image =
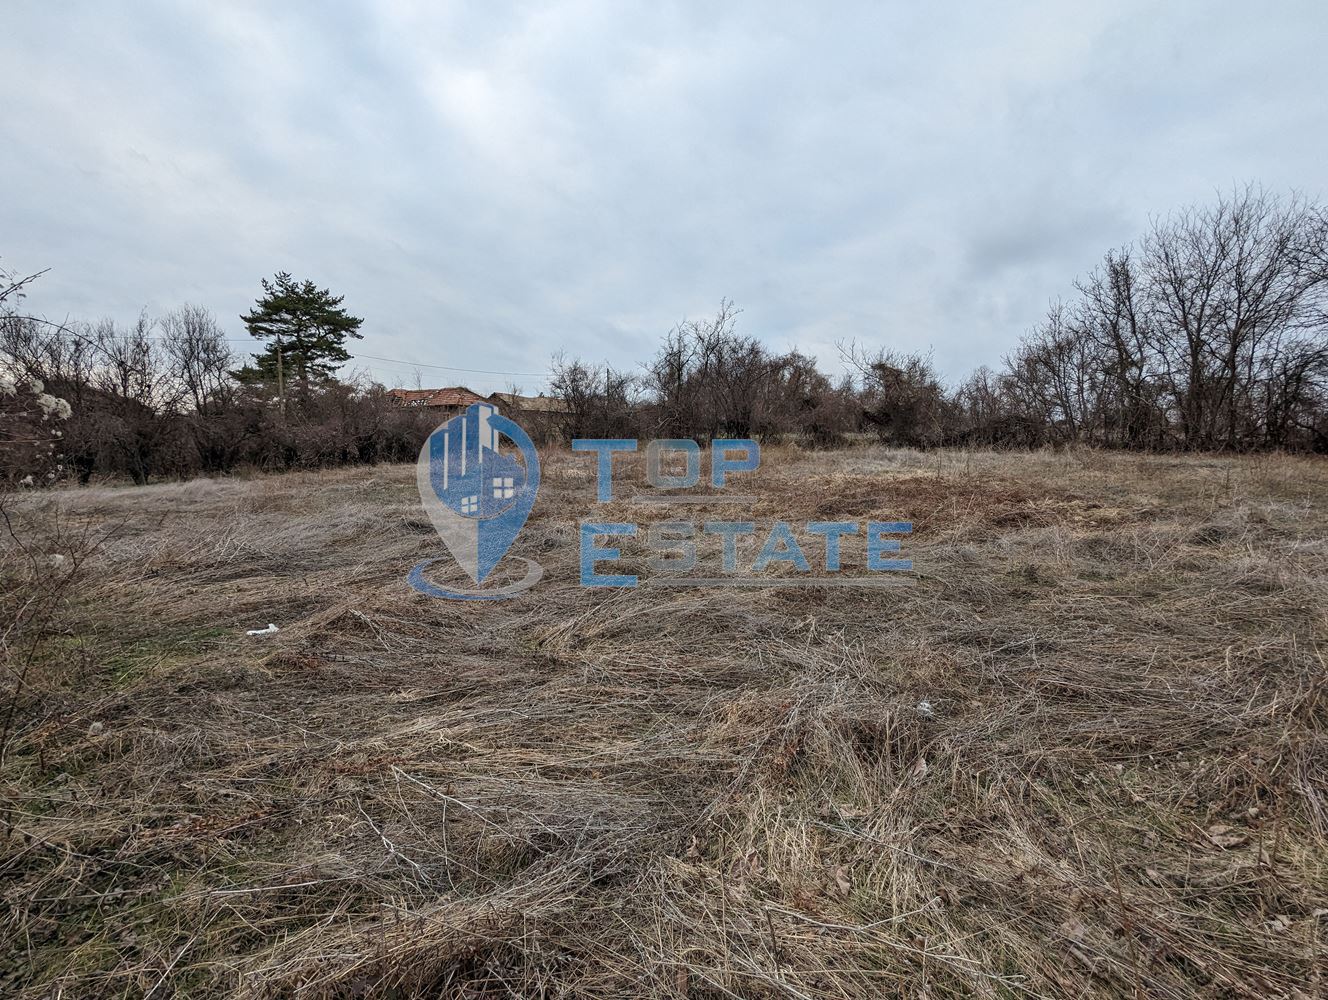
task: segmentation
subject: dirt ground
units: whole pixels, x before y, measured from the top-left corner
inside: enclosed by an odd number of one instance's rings
[[[741,487],[757,495],[754,520],[912,520],[910,587],[584,590],[578,583],[578,522],[728,516],[699,506],[633,503],[636,467],[613,504],[594,505],[593,455],[548,453],[540,501],[512,552],[543,564],[543,581],[513,601],[461,603],[427,598],[405,585],[408,569],[442,549],[416,498],[412,466],[28,494],[7,498],[0,615],[5,753],[0,779],[0,995],[34,997],[1019,997],[1323,997],[1328,984],[1328,465],[1312,459],[907,452],[864,447],[821,453],[773,448]],[[861,573],[861,552],[846,543],[847,574]],[[624,566],[645,566],[640,545],[626,545]]]

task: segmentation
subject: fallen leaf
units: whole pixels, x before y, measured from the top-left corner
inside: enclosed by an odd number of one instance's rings
[[[1071,941],[1078,944],[1083,944],[1086,932],[1086,927],[1081,921],[1074,917],[1071,917],[1061,924],[1059,929],[1061,934]]]
[[[852,890],[852,884],[843,867],[841,866],[835,869],[833,873],[834,880],[840,894],[844,898],[848,898]]]
[[[1220,824],[1214,824],[1207,829],[1206,833],[1210,841],[1217,846],[1227,850],[1248,843],[1248,836],[1244,833],[1229,826]]]

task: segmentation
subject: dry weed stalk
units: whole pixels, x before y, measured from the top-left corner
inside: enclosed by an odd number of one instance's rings
[[[1321,989],[1328,894],[1325,661],[1328,472],[1314,460],[926,453],[865,448],[822,454],[771,448],[756,479],[757,517],[913,518],[917,585],[883,592],[584,591],[576,585],[576,521],[589,513],[592,487],[575,455],[548,456],[545,493],[515,550],[547,567],[538,590],[509,604],[478,607],[424,599],[404,587],[405,569],[438,547],[403,468],[57,493],[21,501],[28,528],[53,511],[82,531],[124,523],[86,563],[69,624],[91,672],[63,686],[56,666],[70,650],[48,634],[36,659],[48,682],[15,723],[3,784],[13,830],[0,861],[4,909],[0,993],[25,996],[351,996],[740,997],[1012,996],[1309,997]],[[645,519],[626,489],[609,513]],[[250,641],[243,629],[280,623],[278,636]]]

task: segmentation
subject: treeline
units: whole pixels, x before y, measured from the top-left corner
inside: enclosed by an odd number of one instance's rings
[[[1070,444],[1153,450],[1288,450],[1328,452],[1328,215],[1317,205],[1249,190],[1160,220],[1135,244],[1110,251],[1069,302],[1056,303],[995,371],[982,368],[959,385],[946,386],[927,356],[841,344],[845,374],[831,377],[798,351],[780,354],[738,328],[738,311],[726,301],[712,319],[684,322],[667,335],[653,358],[631,372],[559,356],[549,385],[560,406],[531,424],[544,437],[789,437],[828,446],[865,434],[902,446],[1035,447]],[[263,346],[256,357],[238,357],[210,312],[192,305],[124,327],[113,323],[52,323],[17,308],[25,283],[0,272],[0,485],[121,475],[140,483],[156,478],[228,473],[238,468],[284,469],[413,459],[438,414],[401,408],[381,385],[340,380],[334,375],[361,323],[329,292],[280,272],[242,321]]]
[[[712,321],[684,324],[673,331],[642,373],[629,374],[562,358],[556,363],[552,390],[567,402],[573,434],[602,436],[661,435],[702,438],[726,435],[801,435],[826,443],[863,430],[899,445],[1029,447],[1077,443],[1145,450],[1296,450],[1328,452],[1328,218],[1322,208],[1298,199],[1283,201],[1250,187],[1209,207],[1185,210],[1159,222],[1136,244],[1107,252],[1099,268],[1077,283],[1074,301],[1056,303],[995,372],[983,367],[958,386],[944,386],[928,356],[840,345],[851,376],[832,381],[801,353],[777,354],[736,330],[734,309],[726,302]]]
[[[1328,449],[1328,222],[1322,209],[1295,198],[1286,203],[1249,188],[1210,207],[1187,210],[1159,222],[1135,245],[1108,252],[1098,269],[1077,284],[1077,299],[1057,305],[1011,356],[999,377],[977,375],[962,388],[958,399],[977,425],[990,415],[1012,414],[1040,425],[1056,440],[1085,441],[1126,448],[1251,449]]]
[[[215,319],[206,309],[187,305],[156,319],[144,316],[127,328],[107,320],[93,324],[56,324],[11,312],[0,316],[0,366],[9,372],[0,379],[0,481],[41,483],[65,478],[87,483],[94,474],[128,478],[139,484],[156,479],[222,474],[246,467],[273,470],[414,459],[431,425],[426,415],[398,408],[382,386],[344,382],[332,378],[295,380],[282,407],[271,382],[237,377],[244,370]]]

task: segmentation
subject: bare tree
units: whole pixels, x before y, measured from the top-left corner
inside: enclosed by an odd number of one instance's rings
[[[162,316],[158,323],[165,356],[194,414],[205,415],[223,404],[234,389],[229,373],[236,359],[214,317],[207,309],[188,303]]]
[[[593,365],[578,359],[569,360],[559,353],[553,360],[549,394],[562,402],[565,409],[565,428],[572,437],[598,438],[626,436],[634,432],[632,395],[636,381],[631,376],[615,371],[608,365]]]
[[[1323,290],[1324,276],[1306,256],[1307,235],[1316,223],[1315,213],[1298,198],[1283,203],[1254,188],[1247,188],[1204,209],[1189,209],[1155,225],[1144,244],[1144,258],[1162,375],[1178,415],[1182,442],[1192,448],[1247,447],[1267,435],[1256,402],[1258,372],[1267,370],[1268,359],[1284,354],[1283,341],[1310,322]]]
[[[953,430],[952,405],[930,356],[882,349],[872,353],[855,343],[838,344],[841,356],[860,378],[860,401],[864,420],[884,441],[901,445],[925,447],[943,444]]]
[[[1143,282],[1129,248],[1107,252],[1101,268],[1075,285],[1082,296],[1076,323],[1079,332],[1093,340],[1099,350],[1095,359],[1101,372],[1100,431],[1103,443],[1132,448],[1160,445],[1166,429],[1158,413],[1158,345]]]

